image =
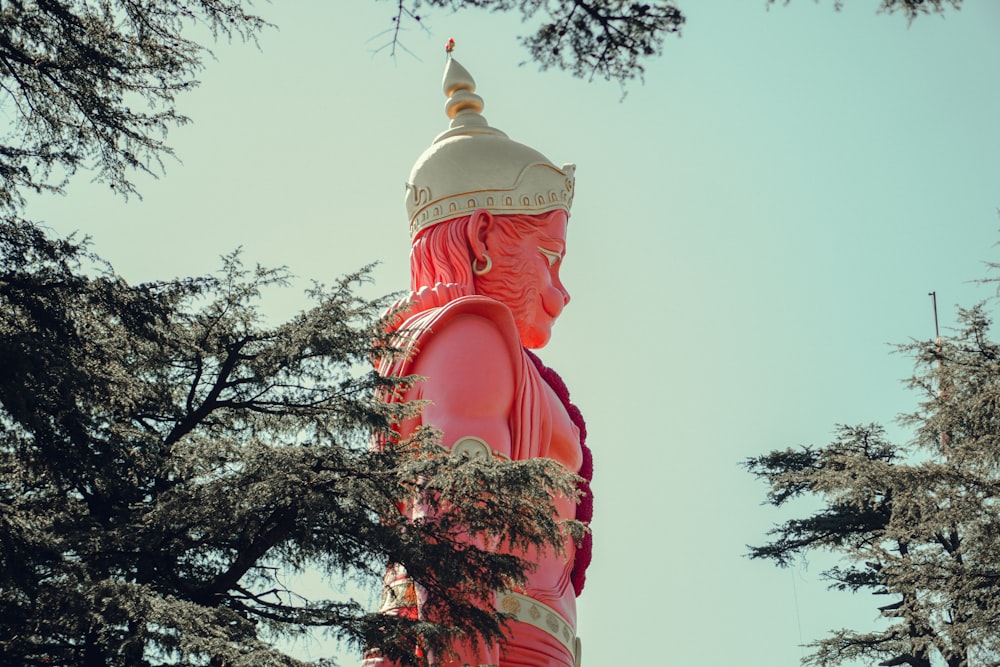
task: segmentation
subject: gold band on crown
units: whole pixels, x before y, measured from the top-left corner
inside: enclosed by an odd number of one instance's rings
[[[564,165],[561,170],[548,163],[534,163],[527,167],[513,187],[506,189],[487,189],[448,195],[432,200],[433,194],[428,186],[421,188],[410,183],[406,186],[408,207],[411,211],[410,224],[411,239],[426,228],[443,221],[471,214],[478,209],[486,209],[495,214],[506,215],[524,214],[537,215],[560,209],[570,212],[573,198],[575,165]]]

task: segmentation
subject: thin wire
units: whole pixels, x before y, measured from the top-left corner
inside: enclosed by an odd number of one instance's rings
[[[804,646],[804,642],[801,623],[801,617],[797,592],[797,588],[795,580],[795,573],[793,568],[788,568],[792,579],[793,595],[798,629],[800,653],[803,661],[805,657]]]

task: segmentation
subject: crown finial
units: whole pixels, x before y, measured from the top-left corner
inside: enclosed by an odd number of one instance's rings
[[[446,114],[452,119],[451,128],[474,125],[479,126],[486,126],[488,121],[480,115],[485,105],[481,96],[475,94],[476,86],[475,81],[469,72],[453,58],[449,58],[444,74],[442,87],[444,93],[448,98],[445,107]],[[458,118],[461,113],[462,117]]]
[[[503,132],[489,125],[481,113],[484,107],[483,99],[475,94],[476,84],[470,73],[451,56],[455,41],[450,39],[446,50],[448,57],[441,87],[448,99],[444,108],[450,120],[449,129],[439,134],[413,167],[407,186],[406,204],[410,219],[411,234],[415,237],[423,229],[447,220],[469,214],[480,208],[502,215],[540,214],[556,209],[570,210],[574,187],[574,165],[565,165],[560,170],[537,150],[513,141]]]

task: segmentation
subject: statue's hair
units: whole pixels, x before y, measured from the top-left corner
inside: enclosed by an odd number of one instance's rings
[[[412,246],[410,255],[411,273],[411,290],[415,292],[423,287],[432,287],[438,283],[459,285],[468,289],[470,293],[476,292],[472,269],[473,253],[468,240],[472,216],[463,216],[431,226],[419,233]],[[509,256],[508,248],[512,245],[514,240],[538,227],[546,225],[552,215],[558,214],[559,210],[539,215],[494,215],[494,229],[490,254],[493,260]]]
[[[471,220],[471,216],[464,216],[431,226],[420,232],[413,242],[410,255],[411,277],[411,291],[416,292],[423,287],[433,287],[436,283],[457,284],[467,288],[471,293],[473,286],[473,275],[471,269],[471,250],[469,246],[467,233]]]

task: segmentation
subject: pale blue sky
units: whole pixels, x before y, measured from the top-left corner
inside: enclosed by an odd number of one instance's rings
[[[576,162],[578,181],[563,277],[573,298],[542,357],[561,372],[588,421],[596,463],[595,557],[578,611],[586,665],[796,665],[801,644],[834,627],[867,627],[883,600],[825,592],[821,557],[782,571],[742,556],[780,516],[760,504],[765,490],[738,467],[740,460],[776,447],[828,441],[837,422],[891,421],[915,399],[900,383],[912,366],[887,345],[934,334],[929,291],[937,289],[943,327],[953,322],[954,307],[990,294],[969,282],[984,275],[983,260],[998,260],[1000,185],[1000,2],[967,0],[961,12],[915,21],[874,14],[875,0],[849,0],[843,12],[805,0],[767,9],[763,0],[686,0],[684,37],[668,40],[663,57],[648,64],[645,84],[632,84],[623,102],[617,86],[525,66],[514,36],[529,30],[512,17],[426,12],[430,35],[411,28],[403,40],[416,57],[370,53],[387,38],[393,3],[311,1],[259,7],[281,29],[262,36],[261,48],[220,46],[199,90],[181,99],[180,106],[195,122],[170,134],[180,158],[161,180],[140,179],[144,200],[123,204],[83,175],[64,198],[38,200],[29,212],[62,232],[79,230],[131,282],[211,272],[222,254],[242,245],[248,261],[287,266],[304,279],[326,280],[378,259],[376,293],[408,286],[408,239],[402,187],[413,161],[446,125],[440,83],[447,38],[458,41],[456,56],[476,77],[490,123],[560,163]],[[284,317],[302,304],[285,293],[270,299],[268,312]]]

